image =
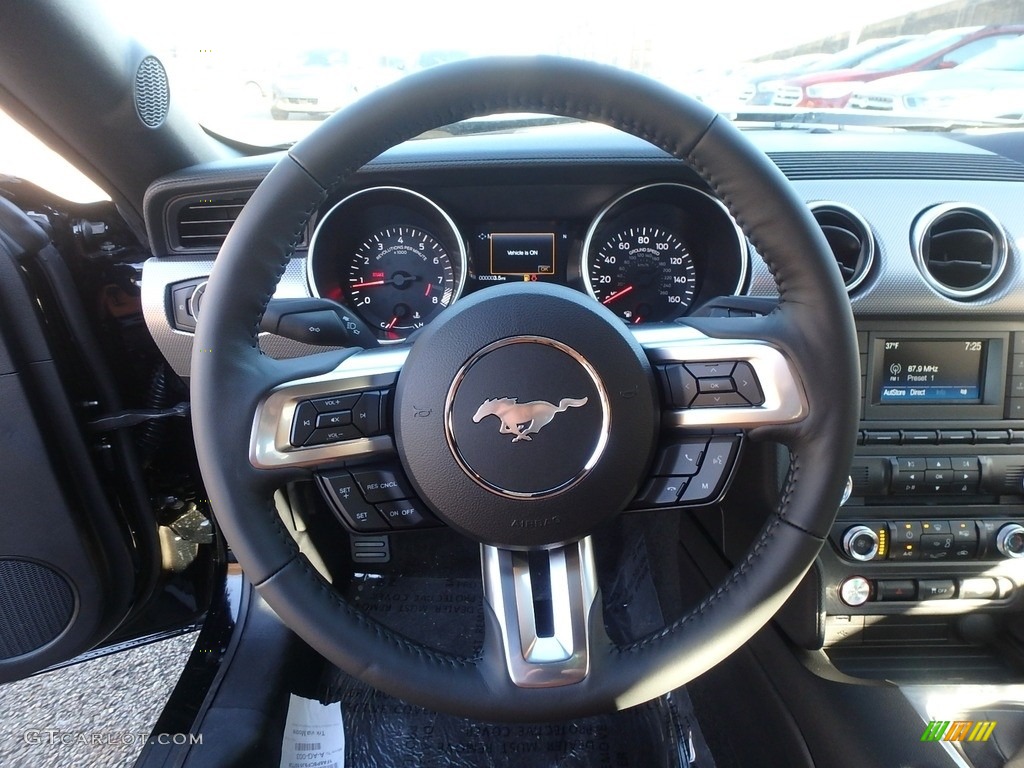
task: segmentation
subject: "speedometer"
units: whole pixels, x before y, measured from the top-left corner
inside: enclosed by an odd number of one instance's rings
[[[590,256],[585,273],[585,279],[590,293],[621,318],[631,323],[671,320],[682,314],[692,303],[697,292],[697,270],[693,258],[680,238],[667,229],[656,226],[639,225],[626,227],[615,232]]]

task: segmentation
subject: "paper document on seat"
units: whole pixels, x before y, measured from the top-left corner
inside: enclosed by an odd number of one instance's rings
[[[341,710],[337,704],[325,706],[316,701],[292,694],[290,699],[282,743],[280,768],[343,768],[345,761],[345,736]]]

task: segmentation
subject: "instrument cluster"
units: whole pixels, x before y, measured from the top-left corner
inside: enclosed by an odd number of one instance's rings
[[[357,313],[385,341],[402,341],[467,293],[509,281],[556,282],[585,292],[629,324],[672,321],[714,297],[738,293],[745,288],[749,257],[746,240],[722,203],[698,188],[676,183],[655,183],[635,188],[608,202],[590,221],[492,219],[455,222],[452,216],[432,199],[402,187],[382,186],[357,191],[334,205],[317,222],[307,260],[307,278],[312,295],[335,300]]]

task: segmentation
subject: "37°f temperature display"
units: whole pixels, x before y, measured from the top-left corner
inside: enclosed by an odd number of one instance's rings
[[[908,340],[890,339],[883,342],[883,358],[877,402],[884,404],[927,404],[980,402],[982,390],[982,373],[987,341],[983,340]]]

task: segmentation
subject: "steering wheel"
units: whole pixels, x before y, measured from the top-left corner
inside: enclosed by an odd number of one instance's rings
[[[236,221],[212,269],[195,340],[192,364],[192,416],[200,466],[219,524],[249,579],[285,623],[341,670],[393,695],[433,709],[489,720],[548,720],[587,715],[637,705],[686,683],[730,654],[771,618],[810,567],[834,519],[848,473],[856,433],[859,378],[855,331],[846,293],[821,231],[781,173],[732,126],[703,105],[645,78],[593,63],[540,57],[479,59],[429,69],[363,98],[294,146],[266,177]],[[278,360],[262,355],[257,342],[261,316],[312,215],[356,170],[386,149],[440,125],[500,112],[537,112],[601,122],[644,139],[692,166],[723,202],[773,272],[781,296],[777,309],[764,317],[701,318],[632,332],[601,305],[568,288],[530,283],[488,288],[459,301],[423,330],[412,344]],[[660,631],[624,646],[615,646],[605,631],[589,533],[622,511],[644,483],[658,449],[693,428],[783,443],[791,460],[779,503],[744,558],[698,606]],[[441,653],[384,628],[345,601],[301,555],[273,505],[274,490],[319,471],[390,459],[397,454],[416,507],[481,544],[485,615],[484,645],[473,659]],[[383,434],[311,448],[290,445],[291,424],[302,401],[394,387],[393,425]],[[656,377],[715,363],[746,363],[760,388],[760,402],[691,408]],[[539,552],[550,587],[554,628],[538,628],[531,574]],[[484,404],[506,398],[529,410],[493,420]]]

